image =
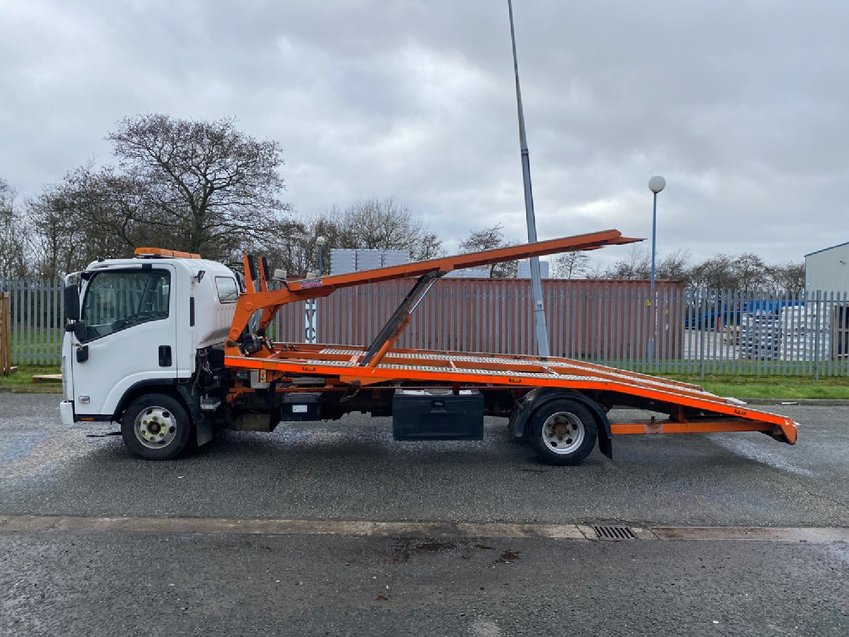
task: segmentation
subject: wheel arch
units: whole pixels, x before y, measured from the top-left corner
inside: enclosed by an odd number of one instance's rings
[[[538,409],[549,402],[560,399],[568,399],[576,401],[588,408],[597,425],[599,450],[606,456],[612,459],[612,438],[610,422],[604,409],[601,405],[583,393],[571,390],[556,388],[536,388],[525,395],[518,407],[514,411],[510,418],[509,425],[512,436],[518,439],[526,438],[532,415]]]
[[[136,399],[142,395],[150,393],[160,393],[165,394],[179,401],[187,411],[191,418],[191,412],[186,404],[184,399],[177,390],[175,382],[159,379],[150,379],[137,382],[132,385],[125,391],[112,415],[114,421],[119,423],[127,407]]]
[[[200,409],[195,398],[194,390],[183,383],[159,379],[148,379],[134,384],[124,393],[112,417],[115,422],[119,422],[128,406],[137,398],[147,393],[163,393],[175,399],[182,405],[189,417],[196,446],[202,446],[213,439],[213,424]]]

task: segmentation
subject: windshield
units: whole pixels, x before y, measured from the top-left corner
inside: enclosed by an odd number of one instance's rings
[[[85,342],[143,323],[168,318],[169,311],[170,274],[167,270],[146,269],[101,272],[94,275],[90,280],[84,300],[82,315],[86,328]]]

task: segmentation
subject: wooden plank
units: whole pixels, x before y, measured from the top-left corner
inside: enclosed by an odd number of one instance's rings
[[[34,383],[53,383],[57,382],[61,383],[62,379],[62,374],[39,374],[34,376],[33,374],[32,379]]]

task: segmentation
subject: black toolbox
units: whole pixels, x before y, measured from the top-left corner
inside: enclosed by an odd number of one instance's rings
[[[321,393],[295,393],[283,394],[281,408],[281,421],[316,421],[320,420],[320,411]]]
[[[483,421],[483,396],[476,390],[463,390],[457,394],[448,389],[429,389],[427,390],[396,390],[393,397],[393,432],[395,440],[482,440],[484,428]]]

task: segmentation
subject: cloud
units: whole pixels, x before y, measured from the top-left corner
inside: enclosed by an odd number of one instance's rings
[[[500,222],[517,241],[526,235],[506,3],[429,1],[220,2],[32,0],[0,3],[0,92],[0,119],[5,153],[0,154],[0,174],[25,197],[92,157],[106,162],[110,150],[103,138],[123,116],[154,111],[195,118],[234,116],[248,134],[282,142],[288,195],[300,214],[316,213],[369,196],[392,196],[418,213],[453,248],[468,231]],[[770,261],[799,260],[803,254],[841,240],[849,169],[849,40],[845,36],[849,5],[836,1],[642,2],[612,1],[569,3],[539,0],[517,3],[514,10],[539,233],[543,237],[617,227],[630,235],[650,235],[651,197],[645,183],[652,174],[663,174],[670,185],[659,197],[658,250],[689,249],[695,258],[754,250]],[[618,259],[612,248],[592,255],[594,259]]]

